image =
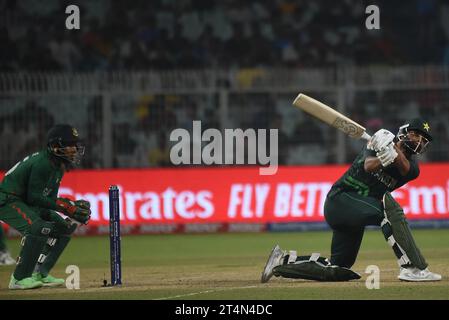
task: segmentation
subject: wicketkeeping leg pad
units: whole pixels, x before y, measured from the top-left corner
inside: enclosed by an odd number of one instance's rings
[[[33,271],[36,264],[41,256],[41,252],[47,241],[47,237],[29,234],[22,238],[22,248],[18,258],[17,265],[14,274],[15,279],[20,280],[27,277],[30,277]]]
[[[62,235],[57,239],[49,238],[45,252],[45,259],[39,262],[36,267],[36,271],[40,273],[44,276],[47,276],[50,271],[54,266],[65,249],[70,241],[71,237],[67,235]]]

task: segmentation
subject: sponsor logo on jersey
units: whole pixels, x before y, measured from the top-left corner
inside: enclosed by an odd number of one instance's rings
[[[379,171],[372,173],[377,179],[379,181],[389,188],[390,189],[395,189],[396,184],[397,186],[398,181],[394,178],[381,169]]]

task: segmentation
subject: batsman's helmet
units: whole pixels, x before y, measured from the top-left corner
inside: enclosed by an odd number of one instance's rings
[[[72,165],[77,165],[81,162],[81,158],[84,154],[84,147],[77,131],[75,128],[67,124],[57,124],[49,130],[47,137],[47,147],[50,153],[55,156]]]
[[[428,145],[433,139],[430,133],[431,129],[428,122],[420,118],[415,118],[400,127],[397,135],[397,139],[403,143],[408,152],[412,154],[419,154],[423,153]]]

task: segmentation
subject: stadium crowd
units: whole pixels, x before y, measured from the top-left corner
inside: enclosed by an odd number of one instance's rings
[[[378,65],[395,66],[431,64],[449,66],[449,2],[440,0],[377,1],[381,9],[381,30],[365,29],[365,3],[357,0],[330,1],[280,0],[269,1],[167,0],[156,1],[136,0],[131,1],[113,0],[79,1],[82,29],[69,32],[65,29],[65,7],[74,1],[47,0],[41,3],[31,0],[0,0],[0,72],[68,72],[206,69],[281,68],[321,68],[352,65]],[[113,101],[112,148],[114,156],[113,167],[169,166],[169,132],[176,127],[190,129],[193,120],[202,119],[204,128],[223,128],[224,122],[217,110],[218,97],[166,95],[131,97]],[[23,156],[35,150],[48,128],[56,122],[69,118],[84,132],[87,148],[84,166],[88,168],[103,168],[101,128],[102,114],[101,97],[88,97],[76,105],[80,113],[67,112],[74,106],[47,98],[17,98],[1,97],[0,124],[0,169],[7,169]],[[229,117],[226,124],[234,128],[279,128],[279,160],[281,164],[336,163],[335,136],[324,127],[303,119],[295,119],[283,112],[288,109],[269,93],[238,95],[229,99]],[[413,115],[427,115],[441,142],[426,155],[425,161],[449,161],[449,153],[443,147],[448,140],[449,97],[444,89],[430,92],[411,92],[407,95],[402,91],[358,92],[348,104],[348,112],[371,131],[383,127],[395,131],[399,123]],[[351,159],[360,146],[353,141],[347,144],[345,159]]]
[[[65,7],[73,2],[54,0],[39,2],[28,0],[1,0],[0,5],[0,40],[2,47],[0,54],[0,71],[77,71],[217,68],[269,66],[273,67],[323,67],[344,64],[449,64],[449,2],[440,0],[378,1],[381,9],[381,30],[375,31],[365,29],[365,2],[357,0],[331,1],[280,0],[270,1],[167,0],[155,1],[137,0],[131,1],[113,0],[79,1],[81,16],[81,29],[76,32],[65,32]]]

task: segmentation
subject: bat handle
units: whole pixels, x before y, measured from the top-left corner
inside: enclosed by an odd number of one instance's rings
[[[372,137],[370,135],[365,132],[363,132],[362,136],[360,138],[365,140],[368,141],[370,141],[368,140]]]

